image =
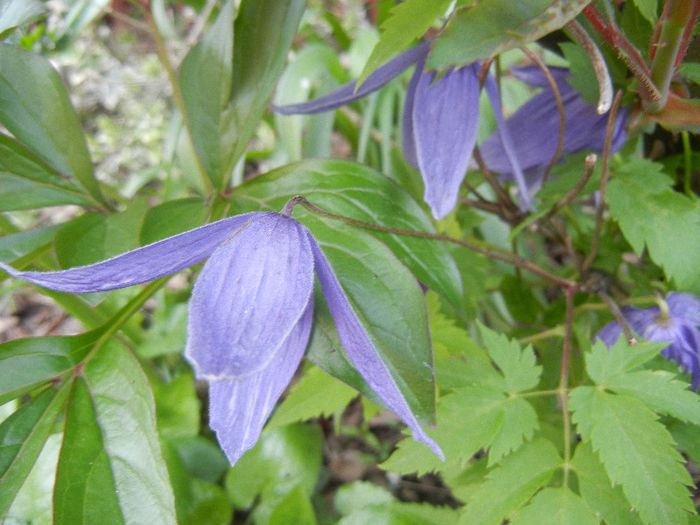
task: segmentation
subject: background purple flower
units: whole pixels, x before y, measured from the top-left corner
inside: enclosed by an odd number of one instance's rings
[[[698,390],[700,383],[700,299],[692,294],[672,292],[667,295],[668,317],[662,316],[660,308],[638,309],[630,306],[621,309],[625,319],[634,330],[645,340],[659,342],[671,342],[661,353],[664,357],[675,362],[692,376],[692,388]],[[622,333],[622,329],[617,321],[610,322],[598,332],[595,337],[600,339],[608,346],[612,346]]]
[[[349,302],[327,259],[307,228],[287,215],[270,212],[254,212],[225,219],[157,242],[96,264],[55,272],[21,272],[1,262],[0,267],[16,277],[51,289],[70,292],[96,292],[134,285],[173,273],[209,257],[195,284],[189,306],[188,333],[185,355],[195,369],[196,376],[210,382],[210,424],[230,462],[235,463],[243,453],[255,444],[270,413],[294,374],[306,349],[312,324],[314,275],[318,277],[341,341],[352,364],[381,400],[408,425],[416,439],[427,444],[433,452],[444,459],[441,449],[422,429]]]

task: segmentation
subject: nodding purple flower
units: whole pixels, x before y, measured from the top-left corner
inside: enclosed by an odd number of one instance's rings
[[[13,276],[51,289],[76,293],[104,291],[131,286],[171,274],[208,258],[194,286],[189,305],[188,332],[185,356],[195,369],[196,376],[210,382],[210,424],[230,462],[235,463],[245,451],[254,446],[270,413],[294,374],[304,354],[311,330],[314,302],[314,274],[318,278],[342,343],[352,364],[381,400],[407,424],[416,439],[426,444],[444,460],[440,447],[424,432],[367,334],[323,252],[307,228],[289,216],[285,213],[255,212],[227,218],[148,245],[96,264],[54,272],[22,272],[0,262],[0,267]]]
[[[480,64],[476,63],[437,74],[423,70],[430,50],[429,43],[422,43],[402,53],[373,72],[356,91],[356,81],[346,84],[330,94],[305,103],[273,107],[281,114],[311,114],[331,110],[358,100],[379,89],[414,64],[416,68],[408,86],[403,113],[403,150],[406,161],[421,172],[425,187],[424,198],[436,219],[441,219],[451,211],[457,203],[459,188],[467,170],[476,141],[479,121],[479,101],[480,91],[479,78]],[[506,157],[516,181],[525,194],[525,179],[516,159],[512,142],[503,121],[498,88],[492,77],[486,76],[485,88],[495,114]],[[532,207],[527,200],[525,206]]]
[[[505,123],[510,134],[518,139],[515,143],[514,152],[520,168],[524,171],[528,196],[534,195],[542,185],[543,176],[557,149],[560,120],[556,99],[543,72],[536,65],[512,70],[514,75],[522,81],[544,89],[519,108]],[[609,113],[598,114],[595,106],[585,101],[566,80],[570,75],[569,69],[550,66],[549,70],[558,88],[564,108],[565,122],[562,156],[584,150],[602,153]],[[512,168],[506,156],[511,146],[505,147],[499,133],[493,133],[480,146],[480,152],[486,165],[490,170],[500,174],[504,180],[511,180],[519,176]],[[623,110],[618,113],[613,132],[611,153],[617,152],[626,139],[625,125],[628,111]]]
[[[647,341],[664,342],[670,343],[661,353],[666,358],[673,361],[691,375],[692,381],[692,388],[697,391],[700,386],[700,298],[688,293],[682,293],[670,292],[665,299],[669,311],[664,315],[659,307],[640,309],[632,307],[624,307],[622,311],[624,318],[635,331]],[[620,336],[622,331],[620,325],[617,321],[610,322],[598,332],[595,337],[601,339],[606,345],[611,346]]]

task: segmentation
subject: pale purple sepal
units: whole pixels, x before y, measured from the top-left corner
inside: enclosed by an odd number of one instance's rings
[[[313,315],[313,295],[301,318],[292,331],[283,342],[267,366],[254,373],[238,379],[211,381],[209,393],[209,424],[216,433],[219,442],[231,464],[235,464],[245,451],[253,447],[257,441],[264,425],[279,398],[291,380],[302,358],[308,341]]]
[[[675,317],[681,318],[690,323],[696,326],[700,326],[700,298],[688,293],[671,292],[667,295],[666,299],[671,315]]]
[[[415,439],[424,443],[444,461],[444,455],[439,445],[428,436],[419,424],[384,362],[379,356],[362,324],[359,320],[324,254],[309,232],[308,237],[313,252],[317,275],[330,311],[335,321],[337,332],[351,362],[369,386],[378,396],[411,430]]]
[[[491,75],[487,75],[485,82],[485,89],[493,110],[497,125],[497,129],[506,158],[509,164],[520,193],[521,206],[525,209],[534,209],[531,199],[530,192],[526,183],[525,176],[520,165],[507,123],[505,122],[500,101],[500,95],[496,81]]]
[[[413,121],[413,108],[415,100],[416,89],[419,81],[424,72],[426,57],[423,57],[416,65],[415,69],[407,88],[404,104],[402,119],[402,148],[405,159],[414,169],[419,169],[416,150]]]
[[[411,66],[427,56],[429,49],[429,43],[422,43],[400,54],[374,71],[356,91],[356,81],[347,83],[331,93],[308,102],[304,103],[280,106],[273,106],[274,110],[284,115],[301,114],[312,114],[331,110],[356,101],[379,89]]]
[[[529,188],[538,185],[545,169],[551,161],[557,148],[557,139],[559,131],[559,113],[554,95],[541,71],[530,68],[525,75],[521,69],[518,75],[534,85],[543,86],[544,90],[533,97],[505,122],[511,135],[519,138],[515,143],[515,152]],[[604,145],[606,128],[609,114],[599,115],[595,106],[587,103],[581,97],[566,81],[568,74],[566,70],[553,68],[552,72],[561,96],[564,107],[565,119],[565,129],[562,156],[582,150],[588,150],[601,153]],[[513,178],[514,174],[499,133],[495,132],[480,145],[480,151],[487,166],[507,179]],[[625,126],[627,112],[623,109],[618,114],[613,132],[612,149],[613,154],[626,140]]]
[[[424,199],[431,209],[433,216],[437,219],[441,219],[453,209],[458,199],[459,188],[467,169],[477,137],[479,114],[479,83],[478,79],[479,65],[473,64],[456,70],[451,70],[436,79],[436,73],[424,73],[420,78],[416,87],[412,116],[417,161],[425,184],[425,192]]]
[[[232,379],[256,372],[268,364],[299,321],[309,302],[313,291],[313,256],[303,227],[297,221],[276,213],[258,213],[254,220],[234,237],[223,244],[211,255],[198,277],[190,299],[188,325],[188,336],[185,355],[195,368],[197,377],[209,380]]]
[[[0,261],[0,267],[15,277],[54,290],[73,293],[84,293],[106,291],[142,283],[166,276],[193,265],[210,256],[220,244],[232,237],[260,213],[249,213],[222,220],[182,233],[95,264],[54,272],[19,271]]]

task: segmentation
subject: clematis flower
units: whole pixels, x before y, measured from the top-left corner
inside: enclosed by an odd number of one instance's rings
[[[622,312],[625,319],[636,332],[647,341],[666,342],[671,342],[661,353],[666,358],[673,361],[691,375],[692,381],[692,388],[697,391],[700,383],[700,298],[688,293],[681,293],[671,292],[666,296],[667,313],[662,313],[660,308],[639,309],[632,307],[623,307]],[[613,321],[601,329],[595,336],[609,346],[615,343],[620,336],[622,331],[620,325],[617,321]]]
[[[228,218],[171,237],[95,264],[54,272],[22,272],[0,262],[0,267],[13,276],[50,289],[76,293],[95,292],[127,287],[166,276],[208,258],[194,286],[189,305],[188,332],[185,356],[194,368],[197,377],[210,382],[210,424],[230,462],[235,463],[245,451],[254,446],[270,413],[294,374],[304,354],[312,324],[315,274],[319,281],[342,343],[352,364],[381,400],[407,424],[416,439],[426,444],[444,460],[441,449],[422,429],[356,314],[323,252],[307,228],[289,216],[293,207],[288,204],[282,213],[254,212]]]
[[[521,197],[527,197],[526,201],[540,189],[545,170],[550,163],[557,148],[557,137],[559,133],[560,119],[555,97],[544,74],[537,66],[513,69],[514,75],[522,81],[544,89],[519,108],[505,123],[509,134],[518,138],[515,144],[514,151],[519,166],[525,174],[527,195],[523,195],[520,185]],[[556,83],[564,106],[565,122],[562,156],[584,150],[602,153],[609,113],[598,114],[595,106],[584,101],[580,94],[566,81],[570,74],[569,69],[552,66],[549,70]],[[506,155],[511,146],[504,146],[500,133],[494,133],[480,144],[480,152],[485,163],[490,170],[500,174],[504,180],[511,180],[519,176],[513,169]],[[627,111],[619,111],[613,132],[611,153],[617,152],[626,139],[625,125]]]
[[[430,48],[427,42],[411,48],[375,70],[357,90],[355,81],[346,84],[329,94],[309,102],[273,107],[280,114],[311,114],[331,110],[356,101],[379,89],[412,65],[416,67],[408,86],[403,113],[402,148],[406,161],[421,172],[425,188],[424,198],[436,219],[441,219],[453,209],[457,202],[459,189],[468,167],[476,141],[479,121],[479,62],[438,74],[424,70]],[[516,159],[512,142],[504,125],[498,89],[493,77],[487,76],[485,88],[495,114],[502,142],[505,146],[505,158],[519,186],[525,190],[525,179]]]

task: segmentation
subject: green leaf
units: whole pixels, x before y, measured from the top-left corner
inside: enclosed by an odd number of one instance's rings
[[[434,430],[427,431],[440,445],[447,459],[448,464],[468,460],[478,451],[489,446],[503,426],[504,408],[508,401],[507,397],[501,392],[484,386],[474,386],[457,389],[440,399],[437,408],[437,424]],[[415,473],[419,475],[434,470],[441,470],[446,464],[426,450],[425,446],[412,440],[404,440],[399,443],[398,448],[381,466],[384,470],[406,474]]]
[[[231,91],[233,68],[233,24],[235,8],[233,1],[228,1],[222,8],[215,23],[199,42],[190,51],[182,63],[179,79],[187,118],[186,123],[189,129],[195,148],[214,187],[221,188],[226,174],[230,172],[230,167],[226,166],[226,138],[230,141],[231,137],[225,137],[224,118]]]
[[[525,45],[563,26],[579,14],[591,0],[523,0],[515,3],[509,0],[479,0],[471,4],[457,8],[449,21],[447,27],[433,45],[428,66],[437,69],[442,69],[452,66],[462,66],[476,61],[490,58],[505,51]]]
[[[432,355],[428,330],[428,322],[422,293],[415,279],[384,245],[372,236],[336,221],[325,222],[307,214],[306,220],[302,219],[310,229],[330,262],[359,318],[377,350],[417,418],[430,423],[434,422],[435,402],[435,392]],[[345,354],[343,347],[330,347],[326,351]],[[318,362],[312,353],[311,359],[323,368],[323,364]],[[341,376],[342,380],[349,382],[352,378]],[[330,374],[335,375],[335,370],[327,370]]]
[[[56,232],[60,225],[49,226],[49,227],[32,230],[6,235],[0,237],[0,260],[9,261],[16,259],[43,246],[48,245],[54,239]]]
[[[0,518],[5,518],[20,488],[29,474],[51,431],[61,411],[68,392],[68,387],[64,384],[60,389],[50,388],[35,397],[6,419],[0,426]]]
[[[367,481],[358,481],[341,485],[336,493],[334,500],[334,506],[340,514],[344,516],[349,515],[358,509],[374,506],[385,506],[395,501],[395,499],[389,491],[383,487]]]
[[[167,470],[161,454],[157,431],[153,399],[146,379],[138,363],[130,353],[115,343],[109,342],[83,367],[82,377],[77,379],[72,393],[66,420],[66,430],[60,458],[55,491],[56,523],[76,524],[93,523],[88,516],[102,516],[102,511],[115,523],[175,523],[175,508]]]
[[[658,0],[632,0],[637,8],[648,21],[652,23],[656,23],[658,16]]]
[[[47,206],[53,206],[73,204],[83,206],[91,205],[91,202],[77,194],[60,190],[17,178],[0,171],[0,211],[7,211],[39,208]]]
[[[685,523],[693,507],[687,487],[693,483],[684,466],[680,454],[675,450],[673,440],[664,426],[657,421],[657,416],[639,400],[623,395],[612,394],[590,387],[578,387],[571,392],[569,406],[573,413],[573,420],[584,440],[591,443],[601,460],[612,482],[621,484],[624,492],[632,506],[638,510],[643,520],[649,523]]]
[[[186,519],[182,525],[228,525],[232,522],[233,512],[225,491],[218,485],[201,480],[201,479],[194,478],[190,480],[192,491],[192,495],[191,506]]]
[[[70,9],[66,15],[62,17],[62,23],[57,33],[58,40],[57,47],[63,47],[68,45],[70,41],[74,38],[88,25],[101,14],[103,9],[108,5],[109,0],[72,0],[70,3]]]
[[[304,424],[294,424],[264,431],[258,443],[239,460],[226,476],[226,487],[229,497],[237,508],[245,509],[257,502],[253,515],[253,522],[263,525],[271,522],[270,515],[285,496],[297,487],[301,487],[307,496],[311,494],[317,482],[321,466],[321,438],[319,426]]]
[[[612,218],[617,221],[625,237],[636,252],[642,254],[644,247],[648,248],[651,259],[663,268],[669,279],[674,279],[679,288],[688,288],[698,281],[698,274],[695,263],[700,257],[700,236],[695,233],[700,230],[700,201],[693,201],[684,195],[671,190],[671,179],[661,171],[662,165],[643,159],[632,159],[614,171],[614,177],[609,185],[606,199],[609,205]]]
[[[146,245],[205,224],[209,210],[201,199],[193,198],[183,198],[169,201],[151,208],[146,212],[140,232],[140,245]]]
[[[199,435],[197,436],[191,436],[175,438],[170,441],[175,448],[187,471],[190,476],[199,478],[214,483],[220,480],[221,476],[230,468],[230,464],[218,444],[211,440]]]
[[[642,525],[638,514],[630,509],[630,505],[620,486],[613,486],[599,458],[593,451],[589,443],[582,442],[577,445],[571,464],[578,480],[580,493],[588,505],[598,513],[609,525]]]
[[[0,39],[4,39],[12,30],[19,26],[33,22],[44,15],[45,10],[43,4],[38,0],[0,0]]]
[[[65,224],[57,234],[55,239],[56,253],[60,266],[64,268],[85,265],[101,261],[138,247],[139,240],[136,234],[141,228],[147,208],[146,199],[137,199],[124,211],[108,215],[100,213],[87,213]]]
[[[156,405],[157,425],[160,436],[171,438],[194,436],[199,433],[200,421],[200,403],[197,396],[193,374],[186,373],[177,376],[168,382],[162,382],[156,378],[153,382],[153,393]]]
[[[408,0],[394,6],[391,10],[389,18],[384,21],[381,26],[382,33],[369,58],[357,82],[358,86],[363,83],[370,74],[394,55],[403,50],[415,39],[421,37],[433,24],[438,17],[444,14],[450,4],[450,0],[434,0],[428,3],[421,0]]]
[[[657,356],[668,344],[655,342],[649,343],[641,343],[634,345],[629,345],[624,337],[620,337],[612,347],[608,348],[601,340],[597,340],[593,346],[591,352],[586,354],[586,369],[589,376],[596,384],[607,385],[610,379],[633,370]]]
[[[688,390],[688,384],[674,379],[675,375],[669,372],[658,370],[645,370],[616,376],[608,380],[605,386],[610,390],[639,399],[656,412],[672,416],[682,421],[700,425],[700,396],[695,392]]]
[[[272,511],[269,520],[269,524],[284,523],[302,523],[306,525],[314,525],[317,523],[313,507],[308,495],[300,485],[296,485],[292,490],[285,495]]]
[[[238,188],[234,196],[239,207],[250,211],[262,208],[279,211],[289,199],[297,195],[303,195],[313,204],[333,213],[348,216],[355,219],[389,227],[435,233],[432,222],[416,202],[401,188],[390,179],[367,167],[353,162],[336,160],[308,160],[277,169],[248,181]],[[384,242],[421,282],[446,297],[452,306],[463,312],[463,295],[460,276],[455,263],[444,244],[427,239],[372,231],[372,235]]]
[[[55,379],[78,364],[91,348],[99,334],[95,331],[75,336],[40,337],[14,340],[0,345],[0,405],[39,385],[43,382]]]
[[[503,405],[503,422],[490,447],[488,457],[488,466],[492,466],[501,461],[501,459],[517,449],[523,444],[525,440],[530,440],[539,426],[537,414],[531,404],[522,398],[511,398]]]
[[[505,379],[505,392],[514,393],[525,391],[534,388],[539,383],[542,367],[537,365],[533,349],[529,346],[523,349],[515,340],[510,340],[504,335],[496,332],[479,323],[479,331],[490,356],[502,372]]]
[[[591,509],[582,498],[565,487],[554,488],[548,487],[539,492],[526,507],[511,520],[511,525],[541,525],[543,516],[547,516],[547,523],[554,525],[596,525],[600,522]]]
[[[555,470],[561,466],[561,459],[554,446],[549,440],[537,439],[525,445],[502,461],[499,466],[488,474],[486,482],[474,493],[473,498],[465,507],[459,523],[466,525],[477,523],[481,525],[498,525],[526,502],[537,490],[548,482]]]
[[[20,141],[53,169],[69,181],[78,183],[99,203],[105,203],[93,174],[93,168],[84,135],[60,77],[47,60],[37,55],[7,44],[0,44],[0,122]]]
[[[357,396],[357,391],[349,387],[326,373],[318,367],[309,367],[298,383],[294,385],[267,425],[269,429],[291,423],[331,414],[347,406],[351,400]]]

